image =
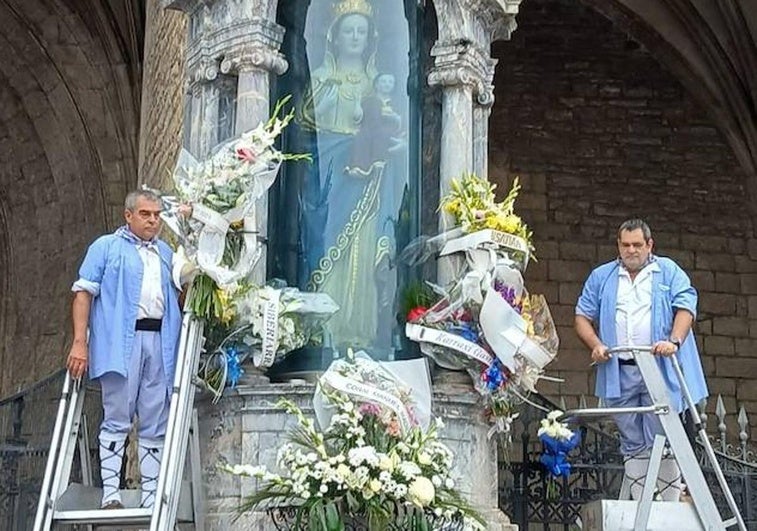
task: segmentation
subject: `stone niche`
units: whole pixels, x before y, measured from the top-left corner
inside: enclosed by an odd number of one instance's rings
[[[312,401],[314,386],[310,384],[264,384],[251,386],[243,386],[229,392],[216,404],[204,400],[198,403],[201,461],[205,506],[206,530],[211,531],[242,529],[252,531],[272,531],[276,529],[266,513],[248,513],[241,515],[236,511],[244,497],[255,491],[256,480],[236,477],[219,469],[219,463],[263,465],[274,471],[278,449],[287,441],[287,432],[297,421],[273,406],[279,398],[284,396],[292,400],[308,415],[313,416]],[[518,529],[498,508],[497,471],[497,445],[486,436],[490,426],[483,417],[476,392],[459,385],[437,385],[433,399],[433,413],[445,420],[445,427],[442,431],[442,439],[455,453],[455,479],[461,491],[487,520],[487,531],[513,531]]]

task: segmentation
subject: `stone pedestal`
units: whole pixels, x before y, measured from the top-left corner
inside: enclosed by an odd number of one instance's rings
[[[312,400],[314,385],[266,384],[245,386],[229,392],[215,405],[208,400],[198,400],[202,475],[205,500],[206,526],[207,531],[237,530],[272,531],[274,527],[264,514],[248,514],[238,517],[237,508],[243,498],[256,490],[256,481],[233,476],[218,469],[218,464],[262,464],[274,469],[278,449],[287,439],[287,431],[296,424],[295,419],[273,406],[283,396],[293,400],[306,414],[313,415]],[[455,453],[455,479],[464,494],[487,520],[487,531],[517,531],[517,526],[511,524],[507,516],[498,509],[497,500],[498,475],[496,445],[487,439],[488,425],[482,415],[476,393],[455,381],[435,387],[434,414],[442,417],[447,426],[441,431],[442,439]]]

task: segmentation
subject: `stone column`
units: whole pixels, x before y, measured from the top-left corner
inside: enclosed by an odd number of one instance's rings
[[[189,151],[199,160],[207,156],[218,141],[217,135],[218,129],[217,125],[218,109],[218,88],[214,83],[219,71],[212,65],[201,65],[194,69],[190,78],[189,89],[191,96],[189,143]]]
[[[267,121],[270,115],[271,102],[269,98],[271,74],[280,75],[287,71],[288,65],[282,54],[278,51],[283,38],[284,29],[273,21],[256,18],[249,23],[249,41],[228,50],[221,64],[221,72],[226,73],[237,74],[237,92],[235,134],[239,135],[258,126],[262,122]],[[263,246],[263,253],[252,274],[253,281],[259,284],[265,283],[266,277],[265,265],[267,260],[265,244],[267,237],[268,199],[266,194],[255,206],[255,210],[245,221],[245,229],[257,231]]]
[[[493,85],[487,85],[484,90],[478,93],[474,103],[473,118],[473,172],[480,176],[488,176],[488,122],[491,112],[491,108],[494,102],[494,89]],[[493,66],[492,68],[492,78],[493,76]]]
[[[270,108],[269,93],[271,74],[279,75],[285,72],[288,64],[279,50],[284,34],[284,29],[275,22],[278,0],[162,0],[163,7],[181,10],[189,14],[189,34],[187,50],[187,69],[192,97],[190,119],[190,151],[198,158],[204,158],[222,138],[218,138],[218,85],[215,81],[219,73],[237,78],[236,108],[234,134],[238,135],[269,119]],[[245,226],[259,233],[264,246],[267,226],[267,196],[256,205],[255,213],[245,220]],[[254,282],[261,283],[265,281],[266,254],[265,249],[252,275]]]

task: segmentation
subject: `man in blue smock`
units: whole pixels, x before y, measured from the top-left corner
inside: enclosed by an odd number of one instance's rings
[[[619,258],[595,268],[586,281],[576,307],[575,331],[591,352],[591,358],[597,365],[596,393],[607,407],[630,407],[651,405],[651,400],[639,370],[630,353],[608,354],[608,348],[621,345],[652,346],[673,404],[679,413],[685,409],[681,388],[669,357],[676,355],[695,404],[708,395],[701,363],[691,326],[696,316],[697,294],[686,274],[672,259],[652,255],[653,242],[649,226],[639,218],[622,223],[617,234]],[[641,492],[655,435],[663,432],[655,413],[616,415],[625,467],[626,481],[630,486],[632,495],[636,500]],[[673,457],[667,454],[661,465],[657,487],[663,499],[677,501],[680,496],[681,482],[680,471]]]
[[[67,365],[72,378],[80,378],[88,368],[90,378],[98,380],[102,389],[103,419],[99,436],[104,508],[123,508],[119,490],[120,476],[126,438],[134,416],[138,417],[138,445],[142,485],[142,507],[151,507],[154,503],[168,415],[170,394],[175,368],[181,321],[178,279],[174,277],[173,252],[165,242],[159,240],[161,199],[151,191],[141,190],[128,194],[125,201],[125,225],[93,242],[87,252],[71,291],[75,293],[72,312],[74,335]]]

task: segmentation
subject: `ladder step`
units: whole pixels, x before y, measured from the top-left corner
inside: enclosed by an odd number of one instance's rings
[[[574,409],[565,411],[559,420],[565,422],[567,421],[578,422],[582,419],[587,419],[610,418],[618,414],[639,413],[648,413],[667,414],[670,408],[664,404],[654,404],[656,405],[620,408],[592,408]]]
[[[609,531],[628,530],[632,529],[636,518],[637,502],[629,500],[598,500],[582,506],[580,513],[584,531]],[[647,531],[668,531],[675,530],[698,531],[705,531],[693,504],[685,502],[666,502],[653,502],[647,527]]]
[[[737,517],[733,517],[729,519],[724,521],[723,523],[726,528],[734,526],[738,524],[739,523]]]
[[[125,508],[104,510],[100,508],[102,493],[100,488],[92,486],[87,486],[77,483],[71,483],[55,504],[56,509],[53,513],[53,521],[63,524],[102,524],[121,525],[146,523],[149,528],[152,509],[139,507],[141,495],[141,491],[132,489],[121,490],[120,494]],[[178,520],[182,522],[191,522],[193,518],[193,510],[191,492],[191,481],[183,480],[181,486],[178,501]]]
[[[53,514],[53,521],[60,524],[84,524],[95,525],[99,524],[108,525],[138,525],[143,524],[147,527],[149,527],[152,509],[148,508],[126,508],[122,509],[102,510],[103,509],[92,510],[73,510],[55,511]]]

